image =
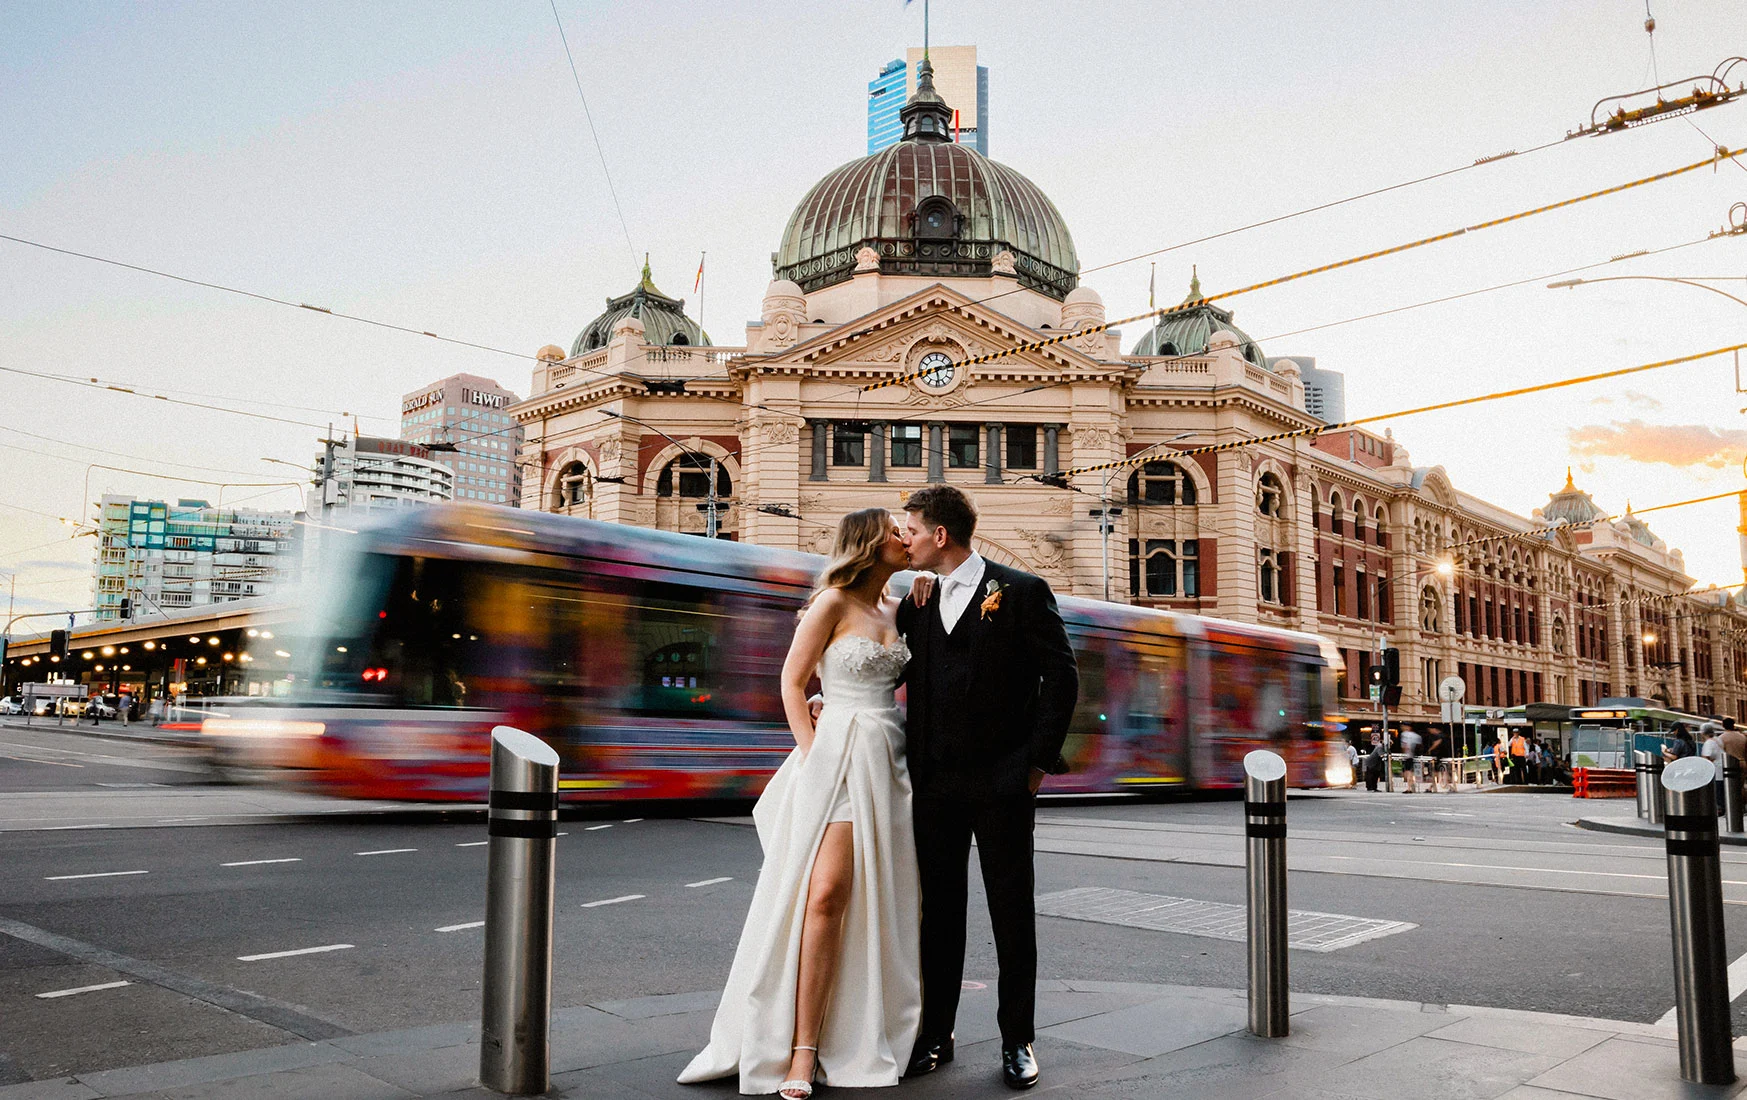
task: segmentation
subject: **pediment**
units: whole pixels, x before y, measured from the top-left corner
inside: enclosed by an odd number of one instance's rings
[[[919,343],[954,344],[963,354],[954,358],[979,358],[1064,335],[1054,330],[1035,330],[942,285],[937,284],[757,364],[756,369],[778,369],[786,363],[816,375],[891,377],[904,373]],[[978,379],[1057,377],[1085,372],[1109,375],[1114,366],[1093,358],[1086,352],[1104,342],[1101,333],[1017,352],[971,368]]]

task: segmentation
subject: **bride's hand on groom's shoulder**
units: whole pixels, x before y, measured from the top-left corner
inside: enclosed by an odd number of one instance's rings
[[[910,598],[917,608],[925,606],[932,593],[936,579],[933,573],[922,572],[917,574],[912,583],[910,594]]]

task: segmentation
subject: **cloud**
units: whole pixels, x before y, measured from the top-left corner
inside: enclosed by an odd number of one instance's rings
[[[1662,402],[1652,396],[1635,391],[1628,390],[1617,399],[1611,396],[1599,396],[1591,399],[1588,403],[1593,406],[1610,406],[1616,404],[1617,400],[1622,400],[1633,407],[1649,410],[1658,410],[1662,408]]]
[[[1567,433],[1569,450],[1582,460],[1586,469],[1592,469],[1592,460],[1599,457],[1617,457],[1636,462],[1684,467],[1700,466],[1719,469],[1735,464],[1747,446],[1747,430],[1718,429],[1707,425],[1652,425],[1636,419],[1628,421],[1613,421],[1607,425],[1588,425],[1569,429]]]
[[[90,561],[73,561],[42,559],[35,559],[19,562],[16,568],[21,574],[60,571],[89,574],[92,568]]]

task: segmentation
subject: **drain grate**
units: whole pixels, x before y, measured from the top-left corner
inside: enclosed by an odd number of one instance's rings
[[[1036,912],[1041,915],[1243,942],[1247,936],[1247,915],[1245,906],[1107,888],[1083,887],[1036,897]],[[1299,910],[1288,910],[1288,944],[1290,948],[1327,953],[1366,941],[1404,932],[1418,926],[1412,923]]]

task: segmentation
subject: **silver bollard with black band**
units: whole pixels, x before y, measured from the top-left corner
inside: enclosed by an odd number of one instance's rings
[[[1249,1031],[1260,1037],[1283,1037],[1289,1033],[1286,842],[1286,764],[1282,758],[1269,750],[1248,752],[1243,761],[1244,773],[1248,924]]]
[[[1674,964],[1679,1062],[1682,1079],[1699,1084],[1725,1084],[1735,1081],[1727,971],[1729,964],[1724,932],[1719,842],[1714,794],[1715,766],[1704,758],[1688,757],[1670,763],[1661,774]]]
[[[1743,833],[1744,829],[1744,805],[1743,772],[1740,760],[1732,755],[1724,754],[1723,777],[1724,811],[1728,830],[1733,833]]]
[[[488,892],[484,933],[484,971],[479,1080],[485,1088],[514,1095],[539,1095],[550,1088],[550,1033],[558,766],[558,755],[540,739],[513,727],[497,726],[492,731],[489,807]]]
[[[1649,817],[1650,787],[1650,754],[1642,750],[1632,750],[1632,757],[1635,771],[1636,787],[1636,813],[1639,818]]]
[[[1653,824],[1662,824],[1664,812],[1662,778],[1666,764],[1659,752],[1648,753],[1651,757],[1647,780],[1648,795],[1647,802],[1647,818]]]

